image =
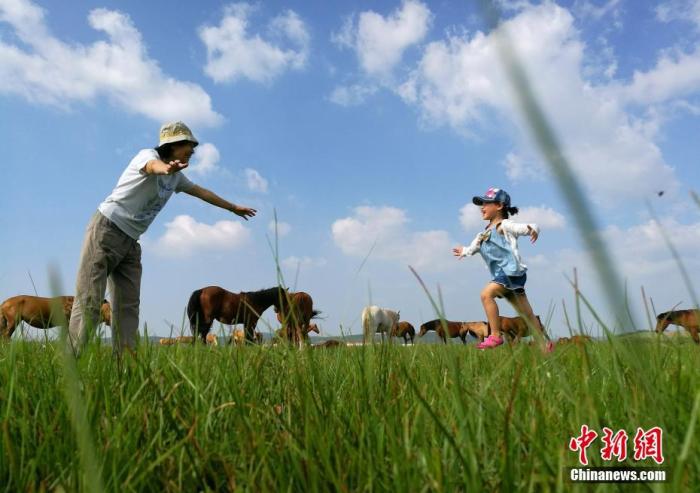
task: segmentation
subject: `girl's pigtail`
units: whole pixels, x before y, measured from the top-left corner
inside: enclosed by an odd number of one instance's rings
[[[519,211],[520,210],[516,207],[509,207],[508,210],[509,215],[516,215]]]

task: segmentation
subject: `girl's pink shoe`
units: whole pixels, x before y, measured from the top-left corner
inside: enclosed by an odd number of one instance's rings
[[[477,349],[487,349],[494,348],[503,344],[504,342],[503,337],[497,337],[492,334],[488,336],[485,340],[477,345]]]

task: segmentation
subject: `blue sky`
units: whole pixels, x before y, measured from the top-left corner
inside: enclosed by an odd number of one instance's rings
[[[607,305],[567,206],[532,141],[495,50],[497,33],[485,27],[474,2],[320,2],[198,3],[79,1],[63,5],[48,1],[0,0],[0,133],[5,139],[0,216],[0,298],[34,292],[29,272],[40,295],[49,295],[49,265],[60,271],[65,294],[72,292],[83,231],[96,206],[109,194],[126,164],[139,149],[155,146],[160,123],[182,118],[202,143],[187,174],[190,179],[235,202],[256,207],[260,214],[248,224],[184,194],[173,197],[143,238],[142,320],[152,333],[167,334],[170,322],[180,327],[186,299],[194,289],[215,283],[233,291],[261,289],[275,284],[275,264],[269,244],[274,210],[280,220],[279,257],[287,284],[310,293],[326,318],[320,323],[325,334],[359,330],[359,313],[368,301],[397,310],[416,326],[434,317],[428,301],[407,267],[413,265],[434,292],[440,284],[448,319],[482,320],[479,291],[490,278],[479,256],[460,261],[451,258],[450,247],[470,241],[482,224],[470,199],[492,185],[507,189],[522,212],[514,219],[540,223],[543,233],[535,246],[521,240],[522,253],[529,268],[528,292],[537,313],[555,307],[550,330],[565,335],[562,300],[571,308],[574,296],[565,276],[577,267],[583,290],[603,312]],[[620,0],[536,2],[502,0],[504,25],[593,207],[602,236],[627,284],[638,320],[644,320],[638,292],[643,285],[659,311],[693,304],[656,224],[649,218],[649,203],[695,279],[700,275],[700,211],[689,194],[699,190],[700,70],[700,0],[638,1]]]

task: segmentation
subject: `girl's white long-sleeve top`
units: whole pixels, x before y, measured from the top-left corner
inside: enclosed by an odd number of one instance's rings
[[[517,237],[529,235],[531,229],[539,234],[539,229],[538,225],[534,223],[526,224],[513,222],[511,219],[503,219],[500,224],[500,229],[511,249],[511,250],[520,270],[528,268],[522,261],[519,252],[517,242]],[[469,246],[463,247],[461,256],[472,256],[479,252],[486,231],[479,232]],[[499,234],[496,230],[490,234]]]

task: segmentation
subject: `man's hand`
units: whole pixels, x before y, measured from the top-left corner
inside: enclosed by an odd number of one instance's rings
[[[453,248],[453,250],[452,251],[454,256],[458,257],[460,260],[464,258],[462,254],[463,249],[464,247],[460,245],[460,246]]]
[[[170,175],[180,171],[185,168],[190,164],[186,162],[184,164],[178,160],[174,160],[166,163],[166,167],[165,174]]]
[[[243,218],[247,221],[249,217],[254,217],[258,211],[256,209],[235,205],[229,210],[235,214]]]
[[[247,220],[250,217],[254,217],[258,211],[252,208],[236,205],[220,197],[213,192],[198,185],[194,185],[184,192],[188,194],[216,206],[231,212]]]
[[[147,174],[160,175],[171,175],[189,166],[187,162],[183,163],[178,160],[171,161],[167,163],[157,159],[154,159],[147,162],[145,166],[141,169]]]

